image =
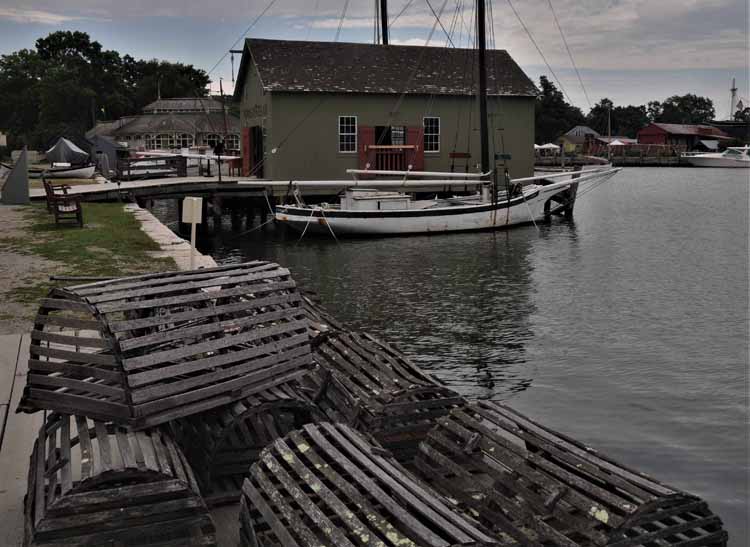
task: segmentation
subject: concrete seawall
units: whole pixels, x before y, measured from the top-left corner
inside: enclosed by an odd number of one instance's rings
[[[143,231],[160,246],[161,250],[148,253],[155,257],[171,257],[176,263],[179,270],[188,270],[190,266],[190,259],[191,247],[189,242],[183,239],[162,223],[149,211],[134,204],[127,204],[124,209],[132,214],[140,223]],[[205,255],[196,250],[195,268],[210,268],[218,265],[210,255]]]

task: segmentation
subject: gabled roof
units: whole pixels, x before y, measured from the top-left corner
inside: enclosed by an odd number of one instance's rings
[[[583,125],[579,125],[574,127],[560,137],[559,136],[558,142],[564,140],[572,144],[584,144],[588,135],[590,135],[594,138],[598,138],[600,136],[598,132],[587,126]]]
[[[590,134],[596,136],[594,137],[599,137],[600,135],[598,132],[587,126],[583,125],[577,125],[563,135],[566,136],[584,136]]]
[[[389,45],[385,46],[360,43],[340,43],[253,39],[246,39],[234,97],[241,98],[250,58],[255,62],[265,92],[314,92],[337,93],[472,95],[476,93],[476,50],[468,49]],[[536,97],[538,89],[505,50],[489,50],[487,54],[488,94],[493,95]]]
[[[211,97],[202,97],[200,98],[192,97],[186,98],[161,98],[149,104],[143,108],[143,113],[189,112],[222,112],[222,103]]]
[[[652,123],[651,126],[657,127],[670,134],[675,135],[704,136],[708,136],[718,138],[730,138],[726,133],[715,127],[707,125],[681,124]]]
[[[224,133],[224,116],[219,112],[211,112],[207,113],[173,113],[147,114],[126,118],[122,126],[113,131],[112,135],[116,137],[123,135],[158,133]],[[236,116],[227,113],[228,132],[233,133],[240,133],[240,119]]]

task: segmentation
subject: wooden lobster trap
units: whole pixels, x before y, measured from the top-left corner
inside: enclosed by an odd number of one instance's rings
[[[457,500],[462,507],[477,515],[482,523],[514,544],[528,544],[564,547],[606,545],[621,547],[726,546],[727,535],[719,518],[698,498],[664,485],[638,472],[626,468],[576,441],[544,427],[501,404],[481,402],[443,417],[421,446],[415,464],[419,474],[440,492]]]
[[[317,294],[308,290],[302,290],[301,294],[303,311],[309,322],[311,337],[316,338],[318,335],[327,333],[334,330],[341,331],[346,331],[345,327],[328,312],[323,306]]]
[[[314,357],[317,367],[308,379],[315,393],[313,399],[332,420],[344,422],[372,435],[402,462],[409,462],[416,452],[419,443],[433,426],[436,419],[465,404],[460,396],[421,370],[399,351],[367,334],[338,331],[328,331],[314,340]]]
[[[27,495],[25,499],[25,545],[50,545],[177,546],[216,546],[214,527],[191,469],[183,455],[167,431],[159,427],[135,432],[114,425],[90,420],[84,417],[52,413],[40,430],[30,460]]]
[[[314,547],[321,546],[352,547],[361,545],[373,547],[444,547],[501,545],[470,518],[456,511],[449,502],[415,478],[392,457],[382,454],[383,450],[370,443],[358,432],[344,424],[321,423],[307,426],[276,441],[264,450],[243,485],[240,512],[240,544],[244,547]]]
[[[173,424],[178,441],[197,475],[203,495],[209,505],[238,502],[243,480],[265,446],[291,431],[311,422],[320,420],[323,416],[307,397],[299,384],[295,381],[273,387],[250,396],[240,401],[199,414],[176,420]]]
[[[173,272],[123,278],[54,290],[43,300],[32,331],[28,379],[19,410],[30,412],[40,409],[81,414],[138,428],[151,426],[227,404],[300,377],[311,364],[308,323],[302,311],[300,297],[288,270],[267,261],[185,272]]]

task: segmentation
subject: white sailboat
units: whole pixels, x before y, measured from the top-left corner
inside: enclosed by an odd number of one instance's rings
[[[578,184],[606,180],[621,169],[604,168],[511,180],[510,190],[497,191],[492,198],[493,184],[485,179],[469,180],[355,180],[348,184],[338,204],[306,205],[300,201],[294,205],[276,206],[276,220],[300,232],[325,233],[346,236],[371,236],[470,231],[494,229],[544,220],[554,213],[572,209]],[[473,195],[419,200],[399,189],[414,192],[426,187],[457,186],[479,186],[480,190]],[[330,182],[293,183],[295,188],[313,187],[317,184],[331,186]],[[351,175],[376,174],[381,172],[350,170]],[[452,173],[439,173],[444,177]],[[417,176],[424,173],[408,173]]]
[[[434,233],[495,229],[542,220],[559,211],[572,212],[579,184],[604,180],[620,171],[609,166],[580,173],[566,173],[508,180],[501,184],[496,166],[490,164],[487,105],[487,82],[485,52],[485,0],[476,0],[478,53],[481,160],[481,174],[433,173],[402,171],[347,170],[355,179],[346,185],[339,204],[305,205],[300,198],[297,190],[316,185],[331,187],[332,181],[288,183],[296,189],[297,204],[276,206],[276,220],[302,232],[330,232],[336,235],[365,236]],[[479,190],[476,194],[432,199],[416,199],[410,192],[437,187],[466,189],[469,184]],[[385,176],[395,178],[391,180],[360,180],[364,177]],[[432,177],[434,180],[414,180],[415,177]],[[383,33],[386,37],[387,27],[384,23]]]

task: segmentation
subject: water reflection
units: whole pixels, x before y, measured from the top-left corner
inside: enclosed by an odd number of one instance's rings
[[[449,385],[464,395],[474,398],[502,400],[528,388],[533,380],[534,372],[527,361],[526,345],[533,336],[529,318],[535,311],[532,295],[532,266],[529,257],[532,243],[547,237],[543,226],[539,235],[534,227],[495,232],[368,240],[343,240],[338,243],[326,238],[308,238],[297,244],[298,235],[273,226],[238,236],[224,221],[223,228],[199,237],[199,248],[224,264],[262,258],[275,261],[291,268],[298,282],[315,291],[334,314],[353,328],[366,330],[396,345],[424,368],[435,373]],[[173,222],[177,211],[171,203],[162,201],[154,204],[154,213],[167,222]]]

